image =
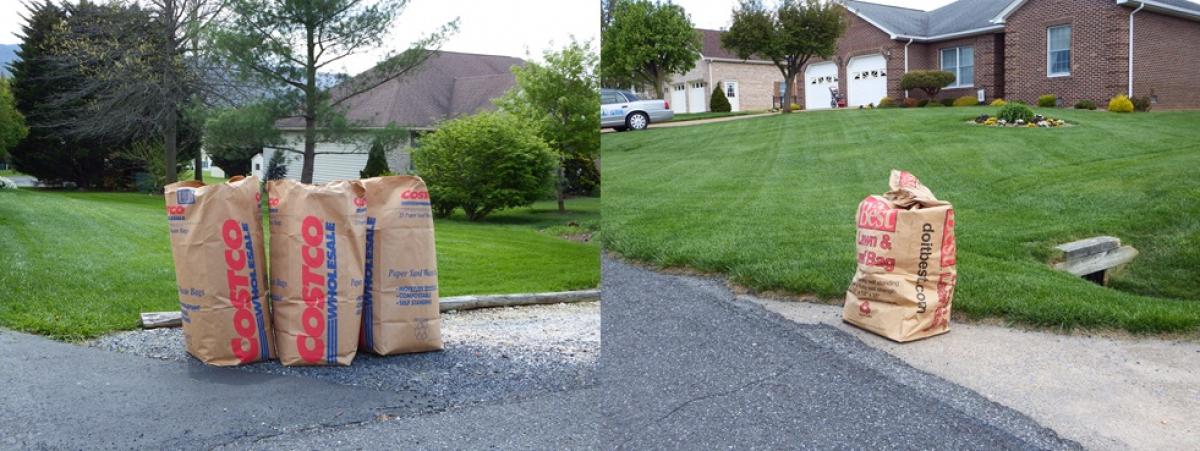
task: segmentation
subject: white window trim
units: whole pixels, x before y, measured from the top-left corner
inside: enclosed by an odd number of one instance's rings
[[[947,50],[955,50],[956,54],[955,80],[953,84],[947,86],[945,89],[973,88],[974,84],[965,85],[959,84],[960,82],[959,72],[961,72],[961,49],[966,48],[971,48],[973,56],[972,73],[972,80],[974,81],[975,77],[974,76],[975,60],[973,50],[973,46],[960,46],[956,47],[950,47],[939,49],[939,64],[945,72],[944,60],[942,54]]]
[[[1050,36],[1051,30],[1061,28],[1066,28],[1070,29],[1070,35],[1067,50],[1070,57],[1073,61],[1073,28],[1072,24],[1064,24],[1047,27],[1046,32],[1047,41],[1046,48],[1046,72],[1048,78],[1058,78],[1071,76],[1071,69],[1069,63],[1067,72],[1052,73],[1052,59],[1051,40]]]

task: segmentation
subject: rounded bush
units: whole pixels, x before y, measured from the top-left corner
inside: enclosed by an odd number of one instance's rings
[[[970,96],[963,96],[954,100],[953,106],[958,107],[974,106],[978,104],[976,97]]]
[[[1034,116],[1034,112],[1027,106],[1019,103],[1009,103],[1000,109],[1000,110],[997,114],[997,118],[1002,119],[1010,123],[1014,123],[1018,120],[1022,120],[1028,122],[1032,120]]]
[[[1134,110],[1138,112],[1149,112],[1152,107],[1152,103],[1150,97],[1146,96],[1142,96],[1140,97],[1135,97],[1131,99],[1134,106]]]
[[[898,106],[896,100],[890,97],[884,97],[879,101],[878,106],[880,108],[894,108]]]
[[[1058,98],[1056,95],[1049,94],[1047,95],[1043,95],[1038,98],[1037,105],[1040,107],[1056,107]]]
[[[1004,99],[1000,98],[997,98],[991,102],[990,106],[995,107],[1002,107],[1006,105],[1007,105],[1007,103]]]
[[[917,107],[921,104],[917,99],[911,98],[904,98],[902,104],[902,108],[913,108]]]
[[[423,137],[420,146],[413,151],[412,158],[416,171],[427,183],[434,212],[441,217],[447,216],[456,208],[462,208],[468,219],[476,221],[497,210],[528,205],[548,195],[553,187],[554,171],[557,165],[554,153],[531,126],[511,115],[500,113],[482,113],[445,122],[435,131]]]
[[[1096,110],[1097,107],[1094,101],[1088,100],[1080,100],[1073,106],[1077,109]]]
[[[1118,95],[1110,100],[1107,107],[1108,111],[1120,113],[1130,113],[1134,111],[1134,106],[1131,100],[1126,95]]]

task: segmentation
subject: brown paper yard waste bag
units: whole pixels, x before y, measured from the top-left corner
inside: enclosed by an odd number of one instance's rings
[[[910,341],[948,332],[952,301],[956,284],[956,248],[954,234],[954,212],[950,203],[938,199],[910,173],[893,170],[890,177],[890,191],[882,196],[872,195],[863,200],[858,207],[856,241],[857,271],[848,289],[843,314],[845,321],[898,342]]]
[[[427,189],[422,179],[412,176],[389,176],[363,180],[367,202],[366,253],[366,286],[364,294],[362,348],[383,355],[441,350],[443,346],[440,330],[437,266],[431,206]]]
[[[274,354],[271,314],[265,298],[266,270],[261,217],[259,183],[256,178],[233,177],[228,183],[209,185],[193,181],[174,183],[165,188],[166,207],[182,317],[182,325],[187,352],[205,363],[223,366],[237,365],[272,359]]]
[[[268,182],[270,233],[271,296],[277,351],[283,365],[349,365],[356,354],[361,318],[363,282],[365,224],[365,200],[360,182],[337,181],[324,185],[308,185],[285,179]]]

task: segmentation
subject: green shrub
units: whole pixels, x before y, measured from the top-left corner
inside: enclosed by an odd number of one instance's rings
[[[1006,105],[1007,105],[1007,103],[1004,99],[1000,98],[997,98],[990,103],[990,106],[995,107],[1002,107]]]
[[[731,105],[726,96],[722,88],[718,82],[718,86],[713,91],[710,98],[710,112],[731,112]]]
[[[1014,102],[1008,104],[1001,108],[997,114],[997,118],[1005,120],[1009,123],[1013,123],[1019,119],[1028,122],[1032,120],[1034,116],[1033,112],[1028,106]]]
[[[790,111],[798,111],[803,109],[802,106],[796,103],[792,103],[789,105]]]
[[[450,214],[456,207],[462,208],[468,219],[478,221],[497,210],[528,205],[548,195],[552,188],[557,159],[550,148],[528,124],[510,115],[492,112],[473,115],[445,122],[435,131],[424,136],[420,147],[413,152],[413,163],[417,172],[427,183],[435,214],[443,217]]]
[[[952,98],[944,98],[937,101],[942,105],[948,107],[954,106],[953,105],[956,99]]]
[[[945,87],[953,83],[956,77],[953,73],[945,71],[932,71],[918,70],[904,74],[901,79],[901,89],[909,90],[916,89],[924,91],[929,98],[935,98],[940,91]]]
[[[978,105],[978,101],[976,97],[972,96],[962,96],[953,100],[952,106],[959,107],[973,106]]]
[[[1098,109],[1094,101],[1088,100],[1079,100],[1074,106],[1074,108],[1079,109],[1094,110]]]
[[[928,99],[922,99],[917,102],[916,107],[926,107],[929,103],[930,105],[930,100]]]
[[[1126,95],[1118,95],[1110,100],[1107,106],[1108,111],[1120,113],[1129,113],[1134,111],[1134,106],[1131,100]]]
[[[1134,107],[1134,111],[1141,112],[1148,112],[1152,109],[1152,105],[1151,100],[1148,96],[1141,96],[1139,97],[1135,97],[1131,99]]]
[[[1056,95],[1051,95],[1043,95],[1038,98],[1037,105],[1040,107],[1056,107],[1058,98]]]
[[[365,168],[360,171],[360,178],[368,178],[386,175],[391,175],[387,162],[383,144],[377,140],[371,144]]]
[[[879,101],[878,106],[880,108],[895,108],[899,106],[896,101],[896,100],[890,97],[884,97]]]

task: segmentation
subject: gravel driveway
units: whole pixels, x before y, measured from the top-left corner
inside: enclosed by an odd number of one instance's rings
[[[445,351],[439,352],[382,357],[359,353],[350,367],[284,367],[275,361],[240,367],[246,371],[283,375],[303,376],[334,383],[397,392],[413,392],[440,400],[442,404],[427,406],[435,411],[472,404],[525,399],[542,393],[572,390],[594,385],[596,364],[600,349],[600,304],[595,302],[476,310],[443,313]],[[93,347],[160,359],[197,362],[185,353],[181,328],[123,332],[102,337],[90,343]]]

